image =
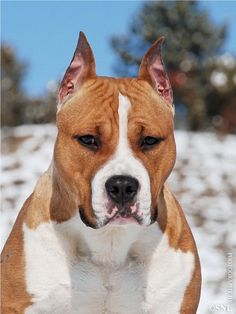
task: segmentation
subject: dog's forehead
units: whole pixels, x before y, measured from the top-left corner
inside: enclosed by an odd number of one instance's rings
[[[78,118],[86,120],[88,124],[94,123],[111,120],[118,120],[118,113],[120,104],[119,99],[120,94],[127,98],[131,105],[129,109],[129,120],[134,120],[133,117],[137,120],[150,121],[146,123],[153,123],[159,116],[165,117],[169,120],[173,119],[170,106],[157,94],[147,82],[137,78],[119,78],[121,79],[102,77],[95,77],[97,78],[88,80],[74,96],[66,102],[61,111],[65,111],[66,115],[71,117],[71,121]]]
[[[126,82],[126,79],[120,80],[120,84],[119,88],[120,92],[123,96],[127,97],[131,105],[129,112],[129,121],[143,122],[144,124],[157,123],[157,120],[160,124],[164,121],[173,121],[173,107],[169,104],[161,97],[157,94],[155,90],[151,87],[149,83],[141,79],[137,78]]]

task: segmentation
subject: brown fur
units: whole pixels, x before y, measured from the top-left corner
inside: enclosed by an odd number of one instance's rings
[[[24,241],[23,240],[23,236],[22,223],[28,207],[31,201],[31,197],[29,197],[25,203],[17,218],[16,222],[12,231],[6,243],[1,255],[1,314],[22,314],[27,307],[31,305],[31,296],[27,293],[24,275],[24,270],[25,264],[23,250]]]

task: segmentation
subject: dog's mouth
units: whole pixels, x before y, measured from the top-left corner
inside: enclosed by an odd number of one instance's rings
[[[124,214],[119,212],[111,218],[108,219],[105,224],[114,224],[118,225],[133,224],[141,224],[141,219],[139,217],[135,217],[135,216],[129,213]]]
[[[132,211],[132,205],[131,208],[118,208],[114,205],[110,214],[107,214],[106,219],[103,223],[103,226],[110,224],[116,225],[137,224],[142,224],[142,219],[136,212]],[[87,227],[90,227],[94,229],[98,228],[98,224],[89,220],[83,207],[79,206],[78,210],[82,221]]]
[[[139,204],[137,203],[135,204],[128,204],[124,206],[120,206],[112,204],[111,205],[102,224],[101,225],[98,221],[98,217],[97,217],[92,221],[91,222],[88,218],[84,209],[82,206],[79,206],[79,212],[81,219],[85,225],[94,229],[107,225],[125,225],[129,224],[144,225],[145,223],[143,218],[143,214],[139,209]],[[156,207],[153,211],[150,224],[154,223],[157,219],[157,215],[158,211]]]
[[[117,225],[136,224],[142,225],[143,221],[142,217],[139,213],[139,205],[137,204],[132,204],[134,205],[129,204],[129,205],[122,206],[118,206],[116,205],[111,207],[108,214],[104,225],[111,224]]]

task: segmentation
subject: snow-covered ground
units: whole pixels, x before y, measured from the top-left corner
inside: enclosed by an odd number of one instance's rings
[[[236,313],[232,303],[233,294],[232,289],[233,282],[232,275],[236,268],[233,263],[236,257],[236,207],[236,136],[219,137],[210,133],[193,133],[181,131],[176,131],[177,151],[177,160],[175,168],[170,178],[169,182],[179,201],[184,209],[198,246],[202,267],[203,282],[201,303],[198,312],[199,314],[212,313]],[[2,247],[8,235],[18,213],[26,197],[31,193],[38,178],[47,168],[52,157],[54,140],[56,135],[56,126],[48,125],[37,126],[25,126],[9,129],[4,129],[2,133],[2,147],[3,153],[1,163],[2,170],[1,177],[2,200],[1,205],[0,236],[0,246]],[[236,289],[234,284],[234,294]]]

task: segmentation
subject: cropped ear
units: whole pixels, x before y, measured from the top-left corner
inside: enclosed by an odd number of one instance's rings
[[[140,66],[139,73],[139,77],[149,82],[160,96],[164,98],[168,103],[173,104],[173,98],[171,86],[167,75],[165,71],[161,55],[161,46],[164,40],[164,37],[161,37],[151,46],[143,58]]]
[[[84,33],[80,31],[79,38],[77,46],[70,64],[65,73],[60,86],[59,91],[59,105],[64,102],[68,95],[75,93],[79,89],[86,79],[96,76],[95,62],[92,50],[88,42]]]

